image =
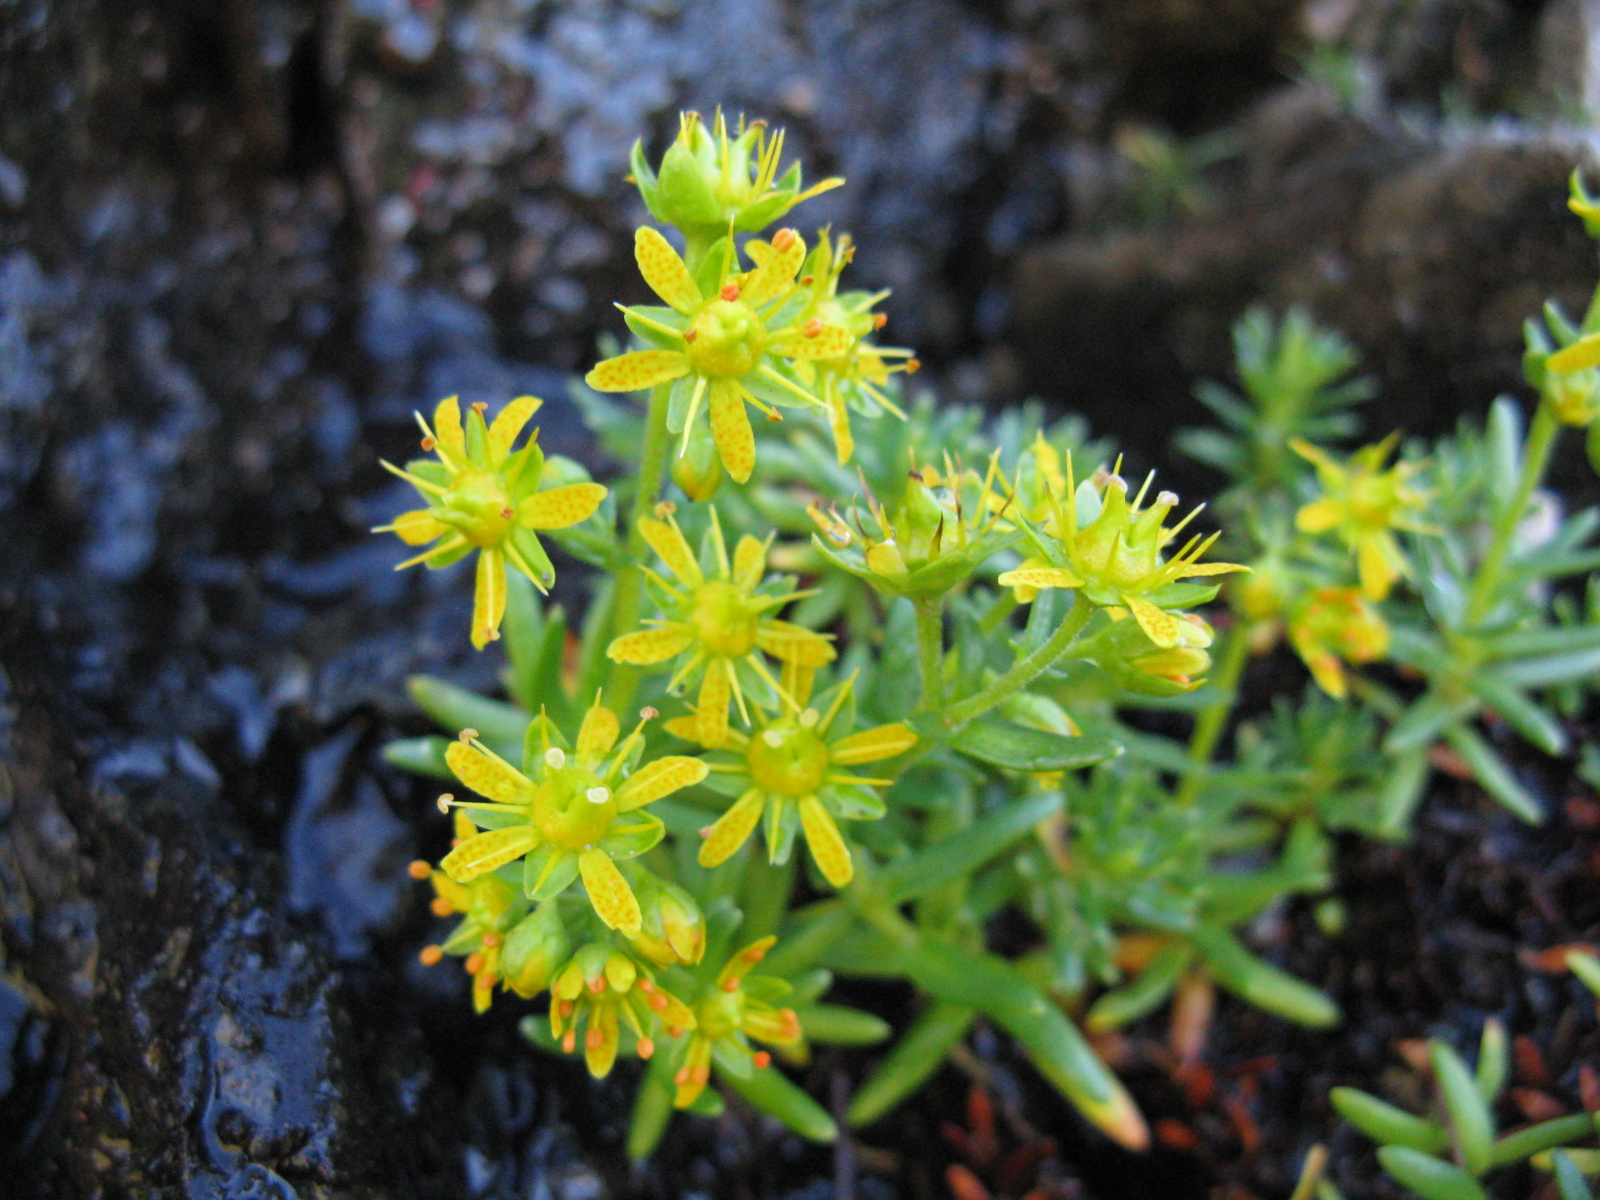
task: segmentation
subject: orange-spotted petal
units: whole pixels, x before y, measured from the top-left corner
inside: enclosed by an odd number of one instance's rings
[[[725,812],[713,823],[699,850],[698,861],[704,867],[714,867],[725,861],[747,841],[761,817],[765,796],[759,788],[749,789]]]
[[[614,661],[643,666],[656,664],[668,660],[689,647],[694,641],[693,632],[685,626],[673,625],[660,628],[645,629],[624,635],[612,641],[607,650],[608,657]]]
[[[663,723],[662,728],[677,737],[690,741],[699,741],[699,728],[698,717],[693,713],[669,719]]]
[[[679,580],[688,585],[697,587],[704,582],[703,574],[694,555],[676,524],[650,517],[642,517],[639,522],[639,529],[646,542]]]
[[[615,864],[603,850],[591,847],[578,855],[580,873],[594,910],[608,927],[617,930],[630,937],[639,933],[642,922],[642,914],[637,900],[629,884]]]
[[[607,753],[615,743],[620,731],[618,717],[609,709],[596,704],[587,709],[577,737],[575,749],[579,763],[587,769]]]
[[[457,883],[466,883],[522,857],[537,846],[541,840],[538,831],[531,825],[518,826],[481,832],[455,846],[440,863],[441,869]]]
[[[1001,587],[1024,587],[1034,589],[1071,589],[1083,586],[1083,580],[1071,572],[1063,569],[1051,567],[1022,567],[1002,573],[996,581]]]
[[[732,564],[732,582],[738,587],[746,591],[754,589],[760,582],[765,570],[766,544],[746,533],[736,546]]]
[[[1316,534],[1332,529],[1338,525],[1342,517],[1341,506],[1333,498],[1324,497],[1302,507],[1296,514],[1296,526],[1302,532]]]
[[[754,437],[742,395],[737,384],[731,379],[715,379],[710,386],[709,417],[713,440],[723,465],[735,482],[742,484],[748,481],[755,462]]]
[[[605,1078],[614,1065],[619,1042],[619,1030],[616,1006],[609,1004],[591,1007],[584,1043],[586,1065],[593,1078]]]
[[[684,262],[677,252],[656,229],[644,225],[635,232],[635,258],[643,277],[660,299],[682,315],[689,315],[701,305],[703,298],[698,287]]]
[[[497,802],[514,804],[529,802],[534,790],[532,782],[512,765],[482,745],[456,740],[445,749],[446,763],[459,780],[478,794]]]
[[[805,242],[794,229],[782,230],[774,237],[771,250],[757,268],[750,273],[741,290],[740,298],[753,309],[762,307],[789,291],[806,253]]]
[[[499,549],[485,548],[480,551],[476,571],[474,605],[470,637],[474,647],[481,650],[489,641],[498,639],[500,625],[503,619],[506,601],[506,572],[504,555]]]
[[[687,375],[691,369],[686,355],[678,351],[652,349],[635,351],[601,361],[584,378],[588,386],[600,392],[626,392],[640,390]]]
[[[664,756],[645,765],[632,775],[616,792],[618,810],[624,812],[639,808],[685,787],[701,782],[710,773],[707,764],[696,758],[685,756]]]
[[[1137,597],[1123,596],[1129,609],[1140,627],[1156,646],[1167,649],[1177,646],[1181,639],[1181,628],[1178,617],[1166,612],[1147,600]]]
[[[828,882],[838,889],[847,885],[853,877],[853,865],[850,853],[834,820],[814,795],[799,799],[798,807],[802,830],[812,857]]]
[[[696,706],[696,718],[698,730],[698,739],[704,747],[719,748],[728,738],[728,706],[731,700],[730,665],[720,658],[713,658],[707,663]]]
[[[829,749],[829,757],[834,764],[849,765],[873,762],[893,757],[910,749],[917,741],[916,735],[903,722],[883,725],[853,734],[833,744]]]
[[[837,654],[827,638],[803,627],[781,620],[771,619],[761,622],[757,634],[757,645],[764,651],[785,662],[792,662],[801,667],[820,667],[833,660]]]
[[[786,358],[810,360],[823,360],[839,358],[850,352],[855,343],[855,336],[844,325],[825,323],[818,326],[797,327],[774,338],[771,344],[772,352]]]
[[[522,396],[507,404],[496,417],[488,431],[488,443],[491,465],[498,466],[502,463],[528,420],[542,405],[542,400],[531,396]]]
[[[388,527],[381,527],[393,532],[407,545],[422,545],[435,540],[448,532],[448,527],[434,518],[426,509],[409,511],[398,515]]]
[[[465,439],[459,405],[457,397],[452,396],[440,401],[434,412],[434,433],[440,458],[453,465],[465,464],[466,458]]]
[[[598,483],[584,482],[566,485],[539,492],[521,501],[518,507],[518,520],[525,527],[538,530],[560,530],[579,523],[594,514],[605,497],[607,489]]]

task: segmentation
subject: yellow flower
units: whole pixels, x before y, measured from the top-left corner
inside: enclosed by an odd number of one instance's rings
[[[791,664],[785,668],[780,711],[769,717],[758,710],[763,719],[749,737],[729,730],[726,755],[712,759],[711,770],[745,783],[734,804],[704,831],[698,861],[709,868],[724,862],[746,842],[764,815],[769,862],[787,862],[796,832],[802,832],[812,857],[824,877],[836,888],[845,886],[854,877],[851,855],[835,819],[875,819],[883,815],[884,803],[872,789],[894,781],[850,775],[839,768],[886,760],[913,747],[917,736],[903,723],[887,724],[854,733],[853,676],[840,685],[824,713],[809,705],[814,671]],[[666,723],[668,731],[692,739],[700,725],[694,717],[681,717]],[[839,726],[833,737],[827,736],[837,718]]]
[[[447,955],[465,958],[465,968],[473,980],[472,994],[475,1011],[481,1013],[489,1009],[495,984],[502,981],[501,954],[506,936],[527,911],[526,903],[510,885],[492,875],[463,884],[420,860],[409,864],[412,878],[430,881],[436,894],[430,909],[439,918],[460,914],[464,918],[443,943],[426,946],[418,956],[425,965],[435,965]],[[457,813],[455,825],[458,838],[470,837],[476,830],[463,814]]]
[[[624,1025],[633,1036],[636,1054],[642,1059],[651,1058],[655,1049],[653,1034],[660,1026],[674,1038],[695,1027],[695,1014],[672,994],[655,983],[647,969],[620,952],[600,943],[591,943],[581,948],[554,979],[549,1017],[552,1031],[566,1053],[575,1052],[579,1028],[583,1027],[584,1054],[589,1071],[595,1078],[604,1078],[614,1066]]]
[[[1391,531],[1427,532],[1429,527],[1418,519],[1427,495],[1406,481],[1420,469],[1420,464],[1402,461],[1386,471],[1380,468],[1398,442],[1398,432],[1375,445],[1361,448],[1343,465],[1315,445],[1293,438],[1289,445],[1314,465],[1325,495],[1298,510],[1295,526],[1303,532],[1314,534],[1333,530],[1356,555],[1362,592],[1371,601],[1386,598],[1394,582],[1411,570]]]
[[[654,346],[601,361],[586,375],[587,385],[602,393],[635,391],[682,379],[688,389],[681,427],[674,412],[669,412],[669,427],[684,434],[680,455],[685,451],[703,400],[707,405],[711,434],[723,466],[737,483],[747,482],[755,462],[754,434],[744,405],[753,404],[772,420],[782,419],[772,405],[803,403],[825,409],[822,400],[776,369],[783,359],[832,359],[849,350],[853,338],[846,328],[813,320],[802,325],[794,320],[794,307],[785,303],[795,291],[795,276],[807,254],[803,239],[792,228],[778,231],[763,262],[746,274],[728,265],[715,291],[707,295],[676,250],[652,227],[636,230],[635,258],[643,276],[667,308],[623,309],[631,328]]]
[[[890,293],[837,292],[840,275],[855,253],[849,235],[840,235],[836,251],[825,228],[818,234],[818,242],[804,264],[800,284],[810,295],[798,320],[802,329],[842,328],[850,334],[849,345],[835,356],[813,359],[800,358],[787,365],[797,379],[822,398],[835,444],[838,463],[846,464],[855,448],[848,415],[850,409],[875,418],[885,409],[904,421],[905,414],[884,391],[892,373],[914,373],[920,366],[909,349],[875,346],[865,339],[884,325],[887,318],[870,310]],[[744,248],[758,264],[772,251],[765,244],[753,241]]]
[[[439,864],[452,881],[464,884],[524,860],[520,876],[526,897],[540,900],[553,899],[580,876],[593,909],[606,925],[630,937],[640,934],[643,916],[636,895],[614,860],[632,859],[658,844],[665,832],[659,819],[639,809],[707,776],[706,764],[686,756],[666,756],[630,770],[642,747],[643,720],[607,763],[620,731],[616,716],[597,702],[586,713],[572,751],[542,713],[530,727],[521,772],[492,752],[468,730],[448,748],[445,759],[457,778],[488,802],[441,801],[464,811],[481,830],[459,842]]]
[[[676,657],[681,659],[667,687],[674,694],[700,675],[695,739],[707,746],[719,746],[728,732],[729,700],[736,701],[748,724],[748,711],[737,668],[746,664],[768,686],[775,684],[761,658],[762,651],[786,663],[814,669],[833,660],[835,653],[826,637],[768,615],[793,599],[795,592],[758,592],[765,570],[767,545],[746,534],[740,539],[730,563],[716,511],[713,507],[707,539],[717,559],[717,573],[709,579],[689,547],[668,506],[658,507],[665,519],[641,518],[643,536],[676,579],[676,584],[650,571],[666,617],[645,623],[653,627],[623,635],[612,641],[606,652],[613,661],[650,666]]]
[[[654,218],[689,232],[719,237],[733,230],[752,233],[779,219],[800,202],[843,184],[842,178],[830,177],[802,191],[799,162],[778,175],[785,134],[781,129],[769,138],[763,121],[745,125],[742,119],[737,134],[730,139],[724,115],[718,109],[709,132],[697,112],[681,113],[679,133],[665,154],[659,173],[651,169],[644,155],[642,141],[635,143],[631,163],[634,181]]]
[[[746,977],[777,940],[772,935],[749,945],[731,957],[718,976],[715,984],[693,1007],[696,1023],[684,1049],[682,1061],[674,1075],[676,1108],[686,1108],[696,1100],[708,1082],[714,1054],[719,1067],[742,1076],[770,1065],[770,1054],[752,1050],[748,1038],[779,1046],[799,1045],[803,1034],[795,1010],[770,1004],[771,996],[788,992],[789,985],[775,977],[759,976],[747,982]]]
[[[1331,696],[1341,699],[1348,693],[1343,663],[1365,663],[1381,659],[1388,651],[1390,636],[1387,624],[1356,588],[1324,587],[1314,591],[1300,602],[1291,614],[1288,624],[1290,641],[1320,686]]]
[[[1179,583],[1183,580],[1249,570],[1237,564],[1199,562],[1220,534],[1191,537],[1171,559],[1163,559],[1162,550],[1199,513],[1199,507],[1171,528],[1162,524],[1179,500],[1173,492],[1161,491],[1149,507],[1140,507],[1154,476],[1148,477],[1130,505],[1126,482],[1115,472],[1077,487],[1069,455],[1064,493],[1050,501],[1049,519],[1042,529],[1028,522],[1026,528],[1040,555],[999,576],[999,585],[1013,588],[1020,602],[1028,602],[1044,588],[1077,589],[1099,607],[1126,606],[1151,642],[1163,650],[1182,646],[1186,635],[1179,615],[1171,610],[1196,602]]]
[[[382,466],[414,485],[430,506],[406,512],[373,532],[394,532],[409,546],[433,544],[428,550],[398,565],[397,570],[421,563],[437,569],[479,550],[471,640],[479,650],[497,636],[504,613],[508,562],[544,592],[554,583],[554,570],[534,531],[565,529],[592,516],[607,493],[602,485],[586,481],[539,491],[544,461],[535,432],[518,452],[511,449],[524,425],[542,401],[524,396],[504,407],[491,426],[485,426],[482,403],[472,405],[464,425],[457,400],[453,397],[441,401],[435,411],[433,430],[417,413],[424,435],[422,449],[436,452],[437,460],[415,460],[402,469],[384,461]]]

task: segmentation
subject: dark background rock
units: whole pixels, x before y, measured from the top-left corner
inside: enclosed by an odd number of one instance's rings
[[[630,1081],[599,1084],[520,1045],[509,1005],[473,1019],[457,976],[414,964],[431,925],[403,866],[448,837],[423,788],[381,765],[376,749],[398,730],[420,731],[402,684],[418,668],[492,688],[496,663],[467,649],[461,574],[392,573],[393,552],[365,532],[405,502],[375,463],[409,448],[411,410],[456,391],[469,400],[541,393],[547,447],[588,452],[563,384],[620,325],[610,300],[643,298],[628,249],[641,208],[621,178],[633,139],[664,147],[681,107],[723,107],[784,123],[809,175],[850,178],[803,215],[856,234],[858,284],[894,287],[889,334],[917,348],[947,397],[992,402],[1038,393],[1160,461],[1171,429],[1199,417],[1187,394],[1195,374],[1227,374],[1226,329],[1248,302],[1299,303],[1357,338],[1396,415],[1412,429],[1440,429],[1517,382],[1517,324],[1548,293],[1580,301],[1593,259],[1562,198],[1580,144],[1543,121],[1594,109],[1583,4],[1572,2],[1315,0],[918,0],[174,0],[16,0],[0,13],[0,848],[0,1168],[17,1196],[594,1196],[628,1190],[619,1152]],[[746,1119],[680,1125],[643,1194],[827,1195],[832,1160]],[[1076,1136],[1091,1188],[1187,1196],[1199,1186],[1194,1165],[1127,1165]],[[1137,163],[1138,145],[1166,145],[1184,168],[1167,178]],[[850,1066],[823,1061],[815,1085]]]

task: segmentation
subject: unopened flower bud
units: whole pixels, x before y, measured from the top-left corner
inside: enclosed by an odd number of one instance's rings
[[[681,453],[672,460],[672,479],[692,501],[702,502],[709,500],[716,491],[723,477],[723,469],[708,424],[697,424],[691,428],[689,438]]]
[[[554,902],[546,902],[511,929],[506,936],[501,955],[501,968],[504,974],[506,986],[524,998],[531,998],[549,986],[557,967],[567,959],[571,952],[571,942]]]

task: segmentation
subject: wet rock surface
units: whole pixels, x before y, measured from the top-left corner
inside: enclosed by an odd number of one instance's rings
[[[1333,37],[1386,72],[1376,109],[1281,88],[1322,3],[894,3],[636,0],[181,0],[180,4],[17,1],[0,21],[0,665],[0,1168],[19,1197],[782,1196],[938,1194],[946,1152],[935,1131],[963,1102],[955,1071],[849,1155],[808,1149],[736,1107],[724,1123],[681,1122],[651,1172],[630,1176],[619,1154],[632,1081],[600,1084],[523,1046],[509,1005],[474,1019],[459,976],[415,964],[431,924],[403,868],[449,836],[425,789],[380,764],[376,749],[396,732],[420,732],[402,681],[419,668],[493,688],[496,663],[467,649],[463,577],[392,572],[393,552],[365,532],[406,503],[375,461],[407,452],[413,408],[454,392],[469,400],[540,393],[548,448],[587,454],[564,380],[618,324],[609,300],[641,298],[627,248],[638,208],[620,177],[634,137],[663,145],[681,105],[760,113],[786,123],[810,174],[851,178],[807,214],[858,236],[860,285],[895,287],[889,333],[917,347],[953,396],[993,400],[1036,390],[1158,457],[1195,373],[1221,373],[1225,331],[1246,301],[1301,302],[1358,338],[1391,396],[1437,426],[1514,382],[1516,323],[1546,293],[1577,297],[1591,260],[1560,199],[1575,145],[1525,129],[1451,134],[1428,104],[1452,86],[1472,117],[1570,75],[1586,46],[1566,6],[1432,2],[1389,22],[1352,3]],[[1417,941],[1330,945],[1299,923],[1282,953],[1379,1027],[1415,1031],[1498,1006],[1569,1057],[1595,1036],[1569,996],[1520,1003],[1507,938],[1572,937],[1600,919],[1573,900],[1559,922],[1531,888],[1486,871],[1487,900],[1433,877],[1486,827],[1467,796],[1437,810],[1447,829],[1409,865],[1390,851],[1352,849],[1351,911],[1371,892],[1442,907],[1438,978],[1412,973]],[[1384,1070],[1378,1039],[1359,1056],[1224,1008],[1222,1056],[1246,1060],[1282,1043],[1278,1074],[1256,1072],[1288,1112],[1253,1156],[1216,1131],[1210,1161],[1168,1150],[1132,1164],[1086,1134],[987,1037],[980,1062],[1062,1144],[1064,1196],[1199,1195],[1218,1182],[1279,1191],[1307,1130],[1327,1131],[1323,1084]],[[1200,173],[1213,201],[1165,225],[1131,224],[1120,130],[1155,123],[1189,138],[1227,123],[1240,150]],[[821,1054],[805,1082],[820,1096],[847,1085],[865,1058]],[[1132,1065],[1141,1099],[1157,1117],[1181,1111],[1162,1076]],[[1516,834],[1493,827],[1503,862],[1544,862]],[[861,1002],[903,1019],[907,995],[867,988]],[[565,570],[563,600],[582,605],[582,575]],[[1401,122],[1390,102],[1425,106]]]

